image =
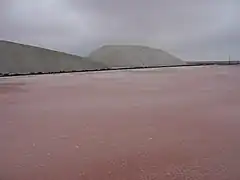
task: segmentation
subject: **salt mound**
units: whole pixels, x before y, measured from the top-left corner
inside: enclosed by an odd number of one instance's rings
[[[81,70],[90,70],[101,69],[105,67],[103,64],[95,62],[90,61],[81,57],[68,54],[36,47],[5,41],[0,41],[0,73],[26,73],[45,72],[43,73],[52,72],[66,71]]]
[[[90,59],[96,62],[98,62],[103,63],[109,67],[150,67],[168,65],[181,65],[185,64],[185,62],[178,58],[177,58],[170,54],[159,49],[155,49],[147,47],[141,46],[116,45],[113,45],[109,46],[104,46],[95,51],[90,54]]]

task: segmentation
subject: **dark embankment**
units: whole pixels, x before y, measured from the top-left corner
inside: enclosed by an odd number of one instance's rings
[[[236,65],[240,64],[240,61],[235,60],[233,61],[189,61],[188,60],[187,65],[199,66],[204,65]]]

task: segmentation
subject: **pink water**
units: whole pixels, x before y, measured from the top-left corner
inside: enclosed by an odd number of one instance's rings
[[[85,73],[9,78],[0,78],[0,180],[6,180],[159,180],[224,180],[228,179],[235,180],[240,179],[240,160],[239,156],[240,148],[240,67],[235,66],[217,67],[179,68],[168,68],[156,70],[120,71],[113,72]]]

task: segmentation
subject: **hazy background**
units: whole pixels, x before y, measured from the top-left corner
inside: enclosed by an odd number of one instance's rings
[[[211,60],[226,59],[230,53],[233,59],[240,59],[240,1],[238,0],[42,0],[38,1],[30,0],[0,0],[0,39],[9,40],[48,48],[86,56],[88,53],[102,45],[109,44],[139,44],[167,50],[183,59],[190,60],[202,60],[213,59]]]

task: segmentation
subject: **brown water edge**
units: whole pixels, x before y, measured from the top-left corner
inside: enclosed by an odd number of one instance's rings
[[[56,75],[50,76],[6,78],[0,79],[0,180],[7,180],[76,180],[80,179],[87,180],[177,180],[195,179],[199,180],[226,179],[236,180],[240,179],[240,174],[239,170],[240,162],[239,154],[240,150],[240,67],[217,67],[177,68],[169,68],[157,70],[149,70]]]

